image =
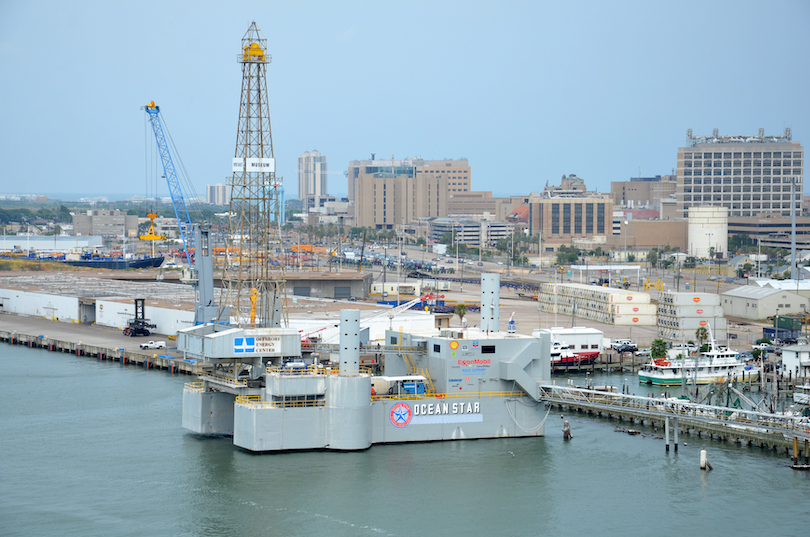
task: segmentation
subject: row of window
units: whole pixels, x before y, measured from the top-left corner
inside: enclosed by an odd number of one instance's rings
[[[780,167],[801,166],[802,160],[774,160],[768,159],[760,160],[756,160],[746,159],[748,160],[704,161],[684,161],[684,168],[701,167],[705,168],[718,167],[752,167],[750,166],[759,167],[767,166]]]
[[[755,152],[722,152],[684,153],[684,159],[719,159],[742,158],[802,158],[802,151],[768,151],[764,152],[759,151]]]
[[[737,210],[742,209],[771,209],[790,210],[790,203],[782,203],[782,207],[779,207],[779,203],[763,203],[756,202],[752,203],[735,203],[728,208]],[[689,203],[684,203],[684,211],[687,211],[690,207]],[[708,199],[705,199],[702,201],[713,201]],[[701,201],[697,199],[693,201]],[[714,201],[721,201],[716,199]]]
[[[571,234],[572,221],[571,214],[571,204],[563,204],[562,219],[560,217],[560,203],[551,203],[551,234],[560,234],[560,220],[562,220],[562,234]],[[573,222],[574,234],[583,234],[583,218],[582,203],[574,203],[574,215]],[[585,234],[594,234],[594,204],[585,204]],[[597,204],[597,212],[596,233],[601,234],[605,233],[605,204]]]
[[[793,168],[777,169],[765,168],[761,169],[755,168],[753,170],[749,168],[725,168],[723,169],[704,170],[698,169],[686,169],[682,172],[684,176],[737,176],[743,175],[748,176],[761,176],[759,175],[767,176],[771,175],[776,176],[802,176],[801,168]]]
[[[749,177],[743,178],[737,177],[731,178],[727,177],[710,179],[708,178],[683,178],[683,185],[689,185],[693,184],[698,185],[702,184],[707,185],[712,184],[716,185],[745,184],[781,184],[790,185],[793,180],[789,177],[782,178],[780,177]],[[797,185],[801,184],[801,178],[800,176]]]
[[[719,186],[684,186],[683,193],[708,193],[712,192],[719,193],[755,192],[790,192],[790,187],[788,186],[782,187],[778,185],[772,187],[768,185],[761,186],[759,184],[755,185],[736,185],[730,188]],[[785,199],[790,199],[789,193],[787,194]]]
[[[683,196],[684,204],[693,201],[771,201],[770,194],[764,194],[760,196],[749,194],[723,194],[722,200],[719,196],[713,196],[710,194],[705,194],[702,196]],[[762,203],[763,207],[754,207],[754,209],[790,209],[790,198],[780,201],[777,193],[773,198],[774,203],[772,208],[769,203]]]

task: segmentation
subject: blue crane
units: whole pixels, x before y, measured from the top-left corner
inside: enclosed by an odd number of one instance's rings
[[[195,325],[217,321],[218,307],[214,302],[213,279],[213,256],[210,231],[210,226],[206,224],[192,224],[186,203],[162,126],[159,107],[152,100],[145,108],[157,142],[165,175],[168,185],[174,210],[179,227],[189,269],[188,275],[184,275],[182,281],[193,285],[195,300]],[[189,242],[192,237],[194,242],[194,256],[189,249]],[[229,308],[224,308],[222,314],[225,319],[229,319]]]
[[[183,193],[165,137],[160,116],[160,108],[152,101],[145,108],[156,139],[161,158],[165,176],[167,181],[174,210],[180,231],[189,268],[192,268],[192,259],[187,238],[192,234],[192,225]]]

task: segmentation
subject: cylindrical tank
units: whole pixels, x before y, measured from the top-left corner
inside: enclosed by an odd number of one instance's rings
[[[709,258],[711,249],[714,248],[715,253],[726,253],[728,241],[728,208],[722,207],[704,206],[706,207],[689,207],[688,212],[688,254],[697,258]]]

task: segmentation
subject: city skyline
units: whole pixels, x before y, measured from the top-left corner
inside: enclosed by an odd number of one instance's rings
[[[0,5],[0,61],[7,79],[0,92],[7,105],[0,114],[6,127],[0,141],[4,190],[9,193],[140,195],[146,190],[143,105],[154,99],[160,108],[198,195],[204,195],[206,184],[222,183],[229,173],[237,124],[241,72],[236,60],[242,35],[254,19],[268,40],[270,109],[277,165],[289,197],[297,191],[297,158],[314,147],[329,157],[332,170],[343,171],[351,161],[371,158],[468,159],[476,177],[475,190],[493,191],[496,195],[529,194],[564,175],[575,174],[599,192],[610,192],[610,182],[671,173],[689,128],[696,134],[755,135],[761,127],[770,136],[791,127],[795,141],[809,140],[810,107],[800,92],[808,76],[793,59],[810,45],[805,29],[810,21],[810,3],[795,1],[776,2],[763,11],[759,2],[683,2],[669,6],[630,1],[616,4],[513,2],[502,8],[481,2],[417,2],[404,6],[362,2],[341,6],[323,2],[248,8],[183,2],[116,6],[91,0],[68,5],[12,1]],[[329,194],[347,195],[346,179],[338,173],[329,178]],[[142,13],[153,13],[153,22],[144,24]],[[320,66],[314,78],[310,65]]]

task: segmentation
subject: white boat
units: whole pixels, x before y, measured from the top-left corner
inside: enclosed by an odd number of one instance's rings
[[[760,367],[747,364],[739,359],[739,353],[725,347],[717,346],[712,336],[710,342],[710,350],[702,353],[697,357],[652,359],[650,363],[642,367],[638,373],[640,384],[649,384],[662,386],[679,385],[684,381],[693,382],[700,385],[715,382],[735,381],[740,382],[756,381],[759,377]]]
[[[810,405],[810,384],[804,384],[795,386],[793,396],[794,403],[805,405]]]

